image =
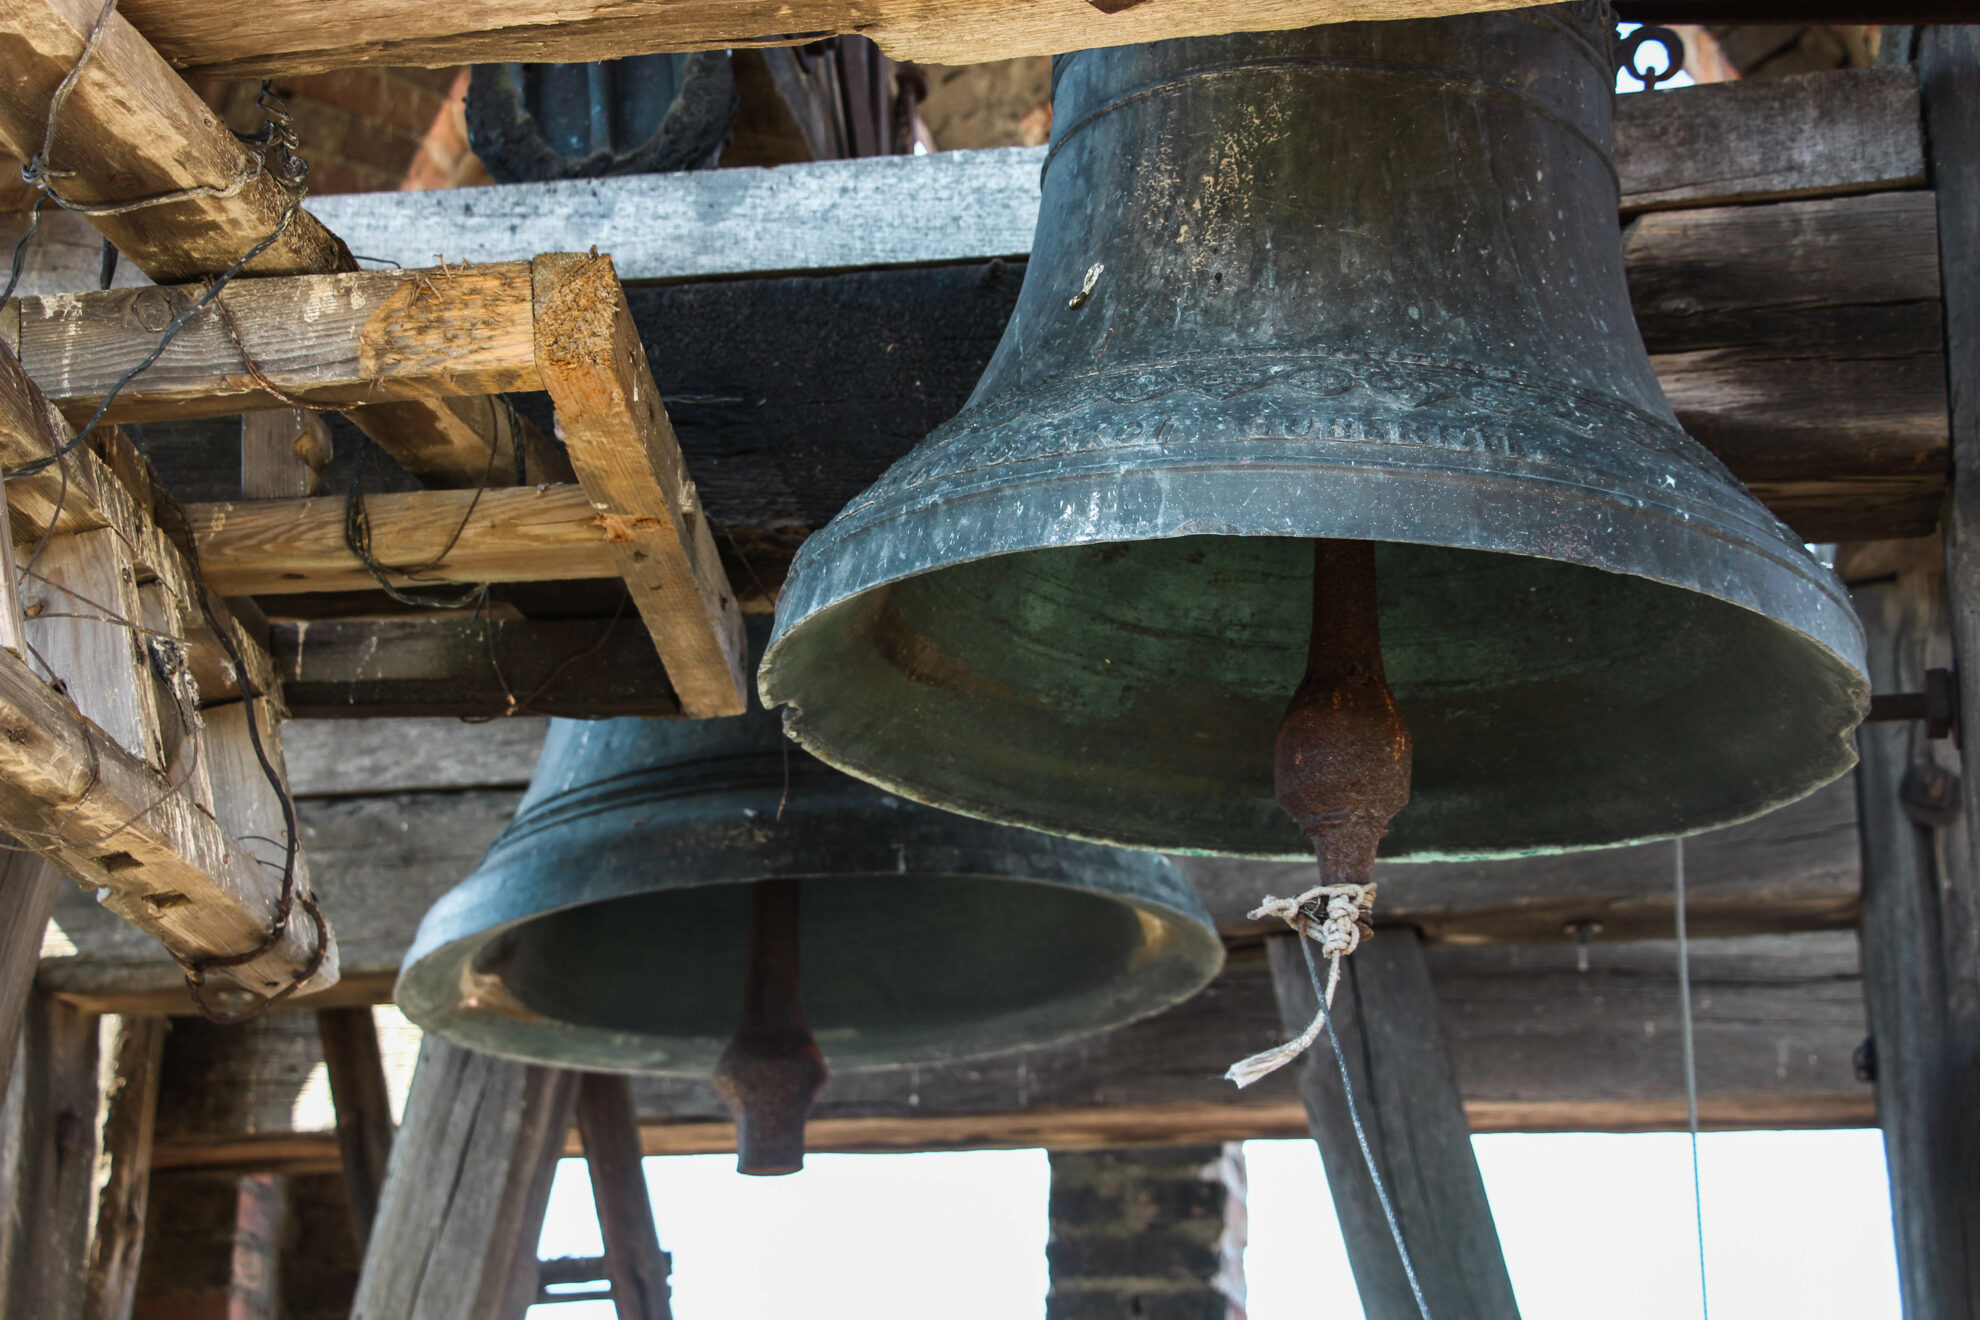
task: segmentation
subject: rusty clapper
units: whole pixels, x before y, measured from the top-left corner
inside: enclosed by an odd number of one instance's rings
[[[1840,582],[1675,422],[1636,332],[1625,285],[1611,149],[1613,28],[1605,5],[1580,4],[1117,47],[1060,57],[1037,235],[1016,312],[969,404],[804,544],[785,586],[759,686],[807,750],[893,792],[990,819],[1130,846],[1293,858],[1311,853],[1274,786],[1274,741],[1306,660],[1314,540],[1368,543],[1356,570],[1375,592],[1383,668],[1412,740],[1411,792],[1382,843],[1385,858],[1489,856],[1622,843],[1731,823],[1794,799],[1847,770],[1866,693],[1860,631]]]
[[[421,1027],[471,1048],[572,1068],[710,1076],[737,1114],[743,1172],[787,1172],[802,1165],[804,1121],[828,1073],[937,1063],[1050,1043],[1118,1026],[1195,994],[1222,966],[1223,946],[1187,878],[1166,858],[981,822],[914,804],[838,773],[786,743],[775,715],[756,708],[742,717],[700,721],[556,721],[519,814],[469,877],[430,909],[407,956],[396,999]]]

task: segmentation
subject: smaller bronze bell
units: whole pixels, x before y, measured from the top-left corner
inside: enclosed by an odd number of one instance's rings
[[[837,1070],[927,1064],[1050,1043],[1122,1025],[1196,994],[1221,968],[1224,948],[1187,878],[1166,858],[987,823],[915,804],[832,770],[784,740],[777,717],[756,707],[742,717],[705,721],[556,721],[520,812],[473,873],[430,909],[405,960],[396,998],[414,1023],[470,1048],[566,1067],[708,1075],[728,1050],[727,1078],[802,1089],[806,1040]],[[766,1113],[762,1144],[790,1151],[788,1122]],[[753,1004],[742,1034],[746,983]],[[750,973],[752,944],[765,974]]]

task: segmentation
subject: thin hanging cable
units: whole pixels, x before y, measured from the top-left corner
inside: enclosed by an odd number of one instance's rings
[[[1308,970],[1311,983],[1339,1069],[1350,1120],[1410,1288],[1422,1320],[1433,1319],[1404,1239],[1397,1216],[1371,1148],[1355,1099],[1344,1050],[1335,1028],[1314,957],[1312,941],[1302,936],[1298,939]]]
[[[1681,837],[1674,842],[1675,918],[1683,1053],[1694,1204],[1694,1214],[1702,1320],[1709,1320],[1709,1294],[1707,1284],[1699,1153],[1699,1117],[1694,1029],[1687,934],[1684,842]]]

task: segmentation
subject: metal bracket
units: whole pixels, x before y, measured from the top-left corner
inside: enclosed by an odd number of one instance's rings
[[[1685,62],[1685,46],[1681,36],[1669,27],[1646,24],[1639,27],[1622,39],[1619,51],[1618,67],[1640,82],[1644,90],[1649,91],[1674,78],[1683,71]],[[1662,69],[1646,69],[1638,62],[1643,46],[1653,43],[1662,47],[1666,57],[1666,67]]]
[[[1954,671],[1945,667],[1926,670],[1924,691],[1873,696],[1865,723],[1925,721],[1929,739],[1940,740],[1955,734],[1959,716],[1959,700]]]

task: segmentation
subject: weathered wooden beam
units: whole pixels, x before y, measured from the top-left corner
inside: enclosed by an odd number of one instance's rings
[[[394,1134],[391,1105],[374,1013],[368,1006],[319,1010],[314,1017],[335,1108],[337,1138],[357,1247],[360,1255],[369,1241],[389,1163]]]
[[[1333,1025],[1347,1060],[1361,1122],[1429,1312],[1491,1320],[1518,1320],[1519,1312],[1476,1158],[1456,1074],[1419,936],[1409,927],[1387,927],[1347,959],[1333,1009]],[[1364,1312],[1369,1320],[1409,1320],[1422,1314],[1362,1152],[1333,1049],[1325,1034],[1291,1067],[1322,1159]],[[1280,934],[1266,940],[1281,1025],[1290,1036],[1306,1029],[1319,1005],[1298,937]]]
[[[265,779],[242,772],[247,749],[244,711],[216,711],[203,729],[184,705],[187,694],[161,681],[146,638],[184,639],[199,609],[190,572],[132,495],[93,452],[83,448],[67,460],[77,488],[89,492],[103,527],[51,540],[37,575],[32,652],[62,679],[67,692],[58,694],[19,651],[0,650],[0,711],[11,732],[0,754],[0,822],[75,878],[102,893],[105,907],[155,935],[176,958],[187,962],[259,946],[275,917],[281,880],[229,827],[262,834]],[[336,959],[332,937],[298,910],[274,945],[225,975],[263,994],[301,977],[306,990],[335,983]],[[37,457],[55,453],[69,435],[9,354],[0,348],[0,403],[7,403],[6,445]],[[273,689],[272,668],[244,632],[222,619],[266,692]],[[272,755],[280,757],[271,719],[266,719]],[[308,894],[306,873],[297,871],[298,892]],[[144,487],[139,467],[128,478]]]
[[[465,491],[424,491],[368,495],[364,500],[374,558],[387,567],[414,570],[387,574],[401,588],[432,591],[437,585],[619,577],[619,545],[584,489],[570,485]],[[350,550],[346,538],[346,496],[187,505],[206,583],[222,595],[296,594],[376,589],[376,580]]]
[[[530,270],[524,262],[488,266],[333,273],[231,283],[181,330],[160,359],[119,391],[105,420],[120,422],[287,409],[285,396],[321,405],[377,405],[449,395],[477,395],[541,388],[532,334]],[[207,291],[190,284],[27,298],[9,306],[9,334],[28,373],[76,424],[88,418],[112,387],[155,348],[159,331]],[[513,451],[499,456],[490,484],[514,484]],[[471,459],[486,468],[490,448],[476,441]]]
[[[321,493],[321,470],[333,455],[329,429],[320,414],[294,408],[243,415],[241,441],[241,494],[247,499],[301,498]]]
[[[59,191],[73,203],[118,203],[198,188],[222,193],[92,218],[116,247],[154,278],[178,283],[225,269],[279,226],[293,198],[271,170],[255,171],[250,153],[121,12],[112,12],[56,122],[49,168]],[[53,94],[83,53],[85,41],[103,6],[92,0],[6,0],[0,7],[0,62],[10,73],[0,92],[0,149],[24,162],[41,150]],[[348,249],[314,217],[298,211],[279,239],[248,267],[253,274],[286,274],[351,267]]]
[[[1665,393],[1688,431],[1716,453],[1777,514],[1813,542],[1928,534],[1937,523],[1949,468],[1946,384],[1938,284],[1937,226],[1932,193],[1887,192],[1782,204],[1657,212],[1640,217],[1627,231],[1626,256],[1636,317]]]
[[[362,251],[414,267],[430,265],[436,252],[475,264],[529,259],[539,253],[600,247],[628,283],[981,260],[1027,254],[1035,228],[1044,148],[1002,148],[752,168],[433,191],[344,195],[312,198],[312,207]],[[1902,66],[1620,96],[1617,103],[1617,160],[1625,212],[1666,205],[1700,206],[1911,188],[1924,182],[1915,77]]]
[[[554,1169],[571,1125],[578,1074],[470,1052],[431,1038],[422,1048],[351,1313],[354,1320],[517,1320],[536,1295],[535,1249]]]
[[[167,1030],[166,1020],[158,1017],[119,1018],[105,1045],[106,1062],[96,1175],[96,1193],[80,1320],[131,1320],[135,1306],[145,1233],[156,1116],[162,1072],[162,1056]]]
[[[1924,148],[1918,115],[1918,83],[1911,66],[1895,65],[1762,80],[1708,84],[1655,95],[1624,95],[1617,103],[1616,166],[1622,179],[1624,213],[1923,186],[1925,182]]]
[[[130,263],[163,284],[217,275],[280,227],[281,235],[245,269],[250,276],[354,271],[350,250],[306,210],[294,209],[295,195],[277,180],[275,166],[257,168],[248,149],[162,59],[124,14],[84,0],[8,0],[0,9],[0,62],[12,75],[0,95],[0,152],[24,161],[41,146],[54,90],[79,59],[98,14],[106,15],[104,31],[58,116],[52,161],[63,196],[86,204],[129,203],[190,189],[204,190],[197,198],[90,218]],[[478,485],[490,451],[501,452],[508,433],[505,412],[487,400],[423,399],[353,410],[353,420],[431,485]]]
[[[243,77],[319,71],[368,64],[436,66],[494,61],[595,61],[656,52],[803,43],[837,34],[867,35],[894,59],[955,64],[1241,30],[1292,28],[1343,20],[1425,17],[1477,9],[1518,7],[1520,0],[1253,0],[1207,0],[1187,6],[1090,5],[1082,0],[1055,0],[1015,7],[976,0],[889,0],[861,5],[845,0],[689,0],[656,10],[601,0],[501,4],[488,0],[437,8],[395,0],[360,0],[330,14],[291,0],[251,7],[234,0],[126,0],[135,21],[177,65],[203,76]]]
[[[611,1294],[619,1320],[669,1320],[669,1258],[660,1247],[649,1190],[643,1173],[640,1137],[629,1078],[622,1074],[586,1073],[579,1078],[575,1115],[600,1225]]]
[[[686,716],[697,718],[740,714],[748,705],[747,651],[739,610],[650,370],[626,299],[609,256],[541,256],[530,264],[535,287],[535,363],[558,414],[558,429],[578,478],[609,537],[629,592],[655,642]]]
[[[1087,1041],[947,1066],[837,1076],[821,1097],[807,1133],[815,1152],[1168,1144],[1307,1135],[1306,1118],[1289,1073],[1240,1092],[1221,1077],[1231,1061],[1285,1039],[1265,957],[1243,949],[1203,995],[1162,1015]],[[1589,945],[1585,972],[1574,946],[1429,947],[1425,954],[1474,1131],[1682,1130],[1686,1120],[1672,942],[1667,940]],[[1864,1011],[1852,932],[1693,941],[1702,1106],[1711,1128],[1865,1126],[1876,1122],[1871,1089],[1853,1075],[1852,1057],[1864,1034]],[[172,1075],[200,1083],[168,1088],[157,1157],[161,1166],[335,1171],[338,1150],[327,1112],[297,1130],[298,1092],[318,1061],[318,1041],[306,1015],[277,1013],[229,1033],[200,1022],[182,1022],[173,1037]],[[733,1151],[728,1113],[706,1081],[642,1076],[632,1083],[647,1154]],[[385,1037],[387,1071],[406,1069],[415,1050],[408,1032]]]

